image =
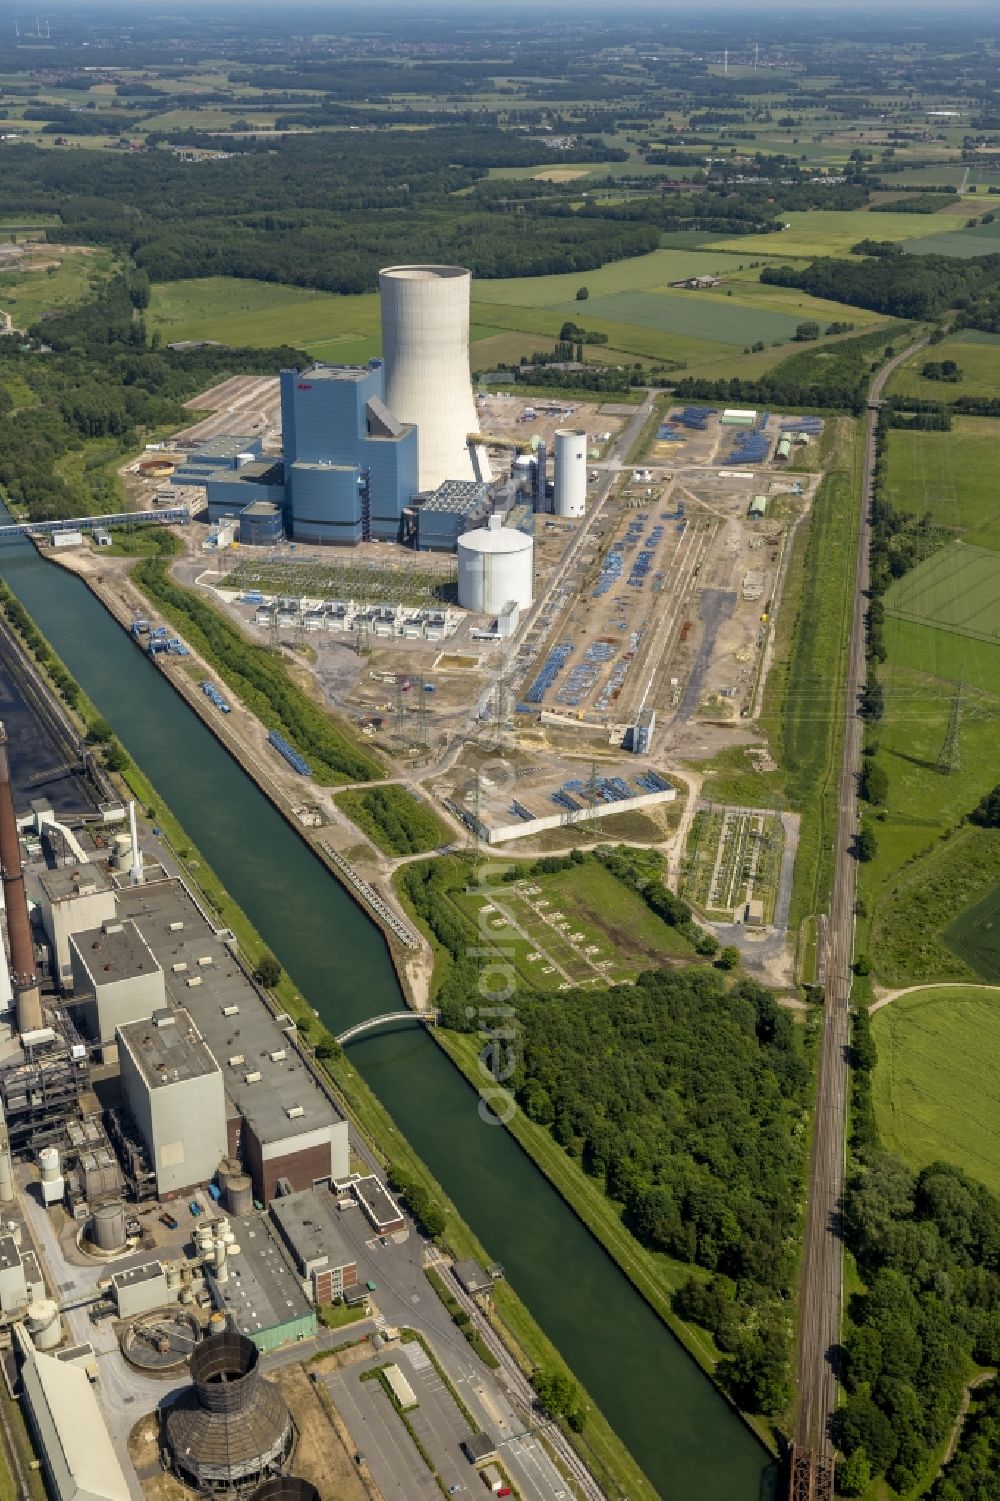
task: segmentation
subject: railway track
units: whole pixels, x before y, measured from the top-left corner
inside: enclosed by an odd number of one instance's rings
[[[857,788],[860,771],[863,723],[857,710],[866,675],[865,620],[871,533],[871,507],[878,418],[883,387],[895,368],[927,340],[921,340],[893,358],[876,373],[869,387],[860,500],[861,510],[844,706],[844,732],[839,784],[835,863],[825,956],[826,995],[814,1121],[810,1189],[801,1295],[795,1445],[800,1461],[811,1466],[810,1490],[793,1490],[794,1497],[821,1497],[832,1484],[835,1447],[830,1430],[838,1393],[837,1356],[840,1342],[843,1298],[843,1244],[841,1223],[846,1161],[845,1123],[856,876]]]

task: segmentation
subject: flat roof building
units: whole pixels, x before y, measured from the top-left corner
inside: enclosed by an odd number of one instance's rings
[[[255,1198],[267,1205],[276,1195],[278,1178],[285,1177],[296,1191],[349,1174],[348,1127],[240,966],[223,937],[213,930],[181,881],[169,880],[124,888],[118,895],[119,914],[133,918],[163,970],[168,1001],[187,1008],[222,1071],[223,1088],[232,1108],[226,1111],[228,1142],[226,1156],[238,1157],[253,1180]]]
[[[115,919],[115,899],[111,880],[97,863],[82,863],[78,865],[43,870],[38,876],[38,894],[43,927],[53,952],[53,964],[59,984],[65,989],[72,988],[73,974],[69,940],[72,935],[99,927],[105,921]]]
[[[315,1303],[331,1303],[359,1282],[356,1253],[343,1235],[339,1222],[340,1213],[332,1194],[325,1189],[295,1193],[274,1199],[270,1206],[270,1214],[276,1228],[302,1276],[310,1281]]]
[[[23,1358],[21,1375],[27,1412],[52,1496],[58,1501],[131,1501],[131,1493],[86,1371],[81,1366],[35,1350],[29,1337],[18,1327],[18,1342]]]
[[[95,928],[74,935],[69,939],[74,995],[84,998],[83,1010],[88,1033],[103,1045],[105,1061],[114,1061],[117,1055],[115,1036],[117,1027],[133,1021],[148,1020],[165,1002],[164,978],[161,968],[134,923],[112,919]]]
[[[218,1269],[206,1265],[205,1271],[215,1306],[226,1313],[230,1327],[253,1341],[262,1353],[287,1343],[313,1337],[317,1328],[316,1312],[303,1290],[302,1281],[273,1232],[265,1215],[253,1214],[245,1217],[228,1217],[229,1228],[236,1236],[235,1244],[226,1262],[224,1280],[220,1279]]]
[[[166,1273],[160,1261],[151,1261],[113,1273],[111,1279],[112,1291],[119,1318],[128,1318],[160,1307],[171,1301],[167,1291]]]
[[[211,1180],[227,1150],[226,1113],[221,1069],[185,1009],[162,1008],[148,1021],[131,1022],[118,1028],[119,1058],[123,1096],[153,1163],[159,1197],[170,1196]]]

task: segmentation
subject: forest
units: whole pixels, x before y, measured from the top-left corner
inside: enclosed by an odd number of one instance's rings
[[[956,325],[994,331],[1000,330],[1000,254],[964,259],[933,254],[907,255],[897,247],[869,240],[854,246],[865,258],[853,260],[822,258],[803,268],[784,266],[763,267],[760,276],[761,283],[800,288],[811,295],[861,307],[904,319],[932,319],[952,308],[958,309]]]
[[[878,1060],[867,1011],[855,1011],[852,1024],[851,1168],[845,1205],[845,1235],[865,1288],[850,1299],[842,1369],[847,1399],[836,1415],[836,1440],[846,1458],[838,1470],[838,1489],[848,1497],[862,1494],[874,1478],[884,1477],[896,1492],[905,1493],[922,1477],[932,1456],[951,1429],[974,1365],[995,1366],[1000,1362],[1000,1202],[987,1189],[950,1164],[937,1162],[916,1173],[880,1146],[871,1099],[871,1076]],[[948,1473],[932,1493],[936,1501],[976,1501],[988,1494]],[[976,1446],[966,1437],[959,1455]],[[969,1474],[976,1473],[975,1452]]]
[[[518,1068],[512,1082],[520,1105],[620,1207],[624,1225],[646,1246],[704,1270],[676,1295],[677,1313],[710,1329],[724,1357],[718,1373],[740,1406],[775,1414],[788,1404],[789,1325],[786,1302],[795,1276],[810,1074],[790,1020],[768,991],[746,977],[731,985],[719,968],[704,966],[643,974],[634,985],[542,995],[522,987],[517,994]],[[470,927],[448,895],[470,879],[463,861],[450,859],[410,864],[400,877],[403,890],[445,954],[436,999],[444,1024],[458,1031],[475,1030],[466,1006],[479,978]],[[652,910],[714,954],[719,943],[692,924],[690,909],[627,850],[607,847],[594,856],[579,852],[511,866],[505,880],[560,870],[596,857],[646,898]]]
[[[92,487],[83,495],[55,470],[56,459],[92,438],[113,438],[123,452],[136,443],[139,429],[183,425],[190,417],[182,402],[219,379],[237,373],[276,373],[281,367],[302,364],[306,357],[293,348],[261,349],[204,348],[170,352],[160,349],[155,336],[150,340],[135,306],[145,295],[142,282],[115,275],[80,306],[38,324],[27,341],[0,338],[0,486],[14,506],[32,519],[50,519],[121,508],[119,499],[101,467],[93,472]],[[12,377],[27,386],[35,404],[15,410],[5,385]]]

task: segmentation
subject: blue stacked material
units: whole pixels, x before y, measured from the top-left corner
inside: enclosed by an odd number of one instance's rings
[[[563,785],[562,790],[570,793],[583,791],[585,787],[584,782],[580,779],[567,780]]]
[[[672,785],[667,779],[657,772],[648,768],[644,775],[635,777],[637,783],[652,792],[671,790]]]
[[[765,431],[770,416],[770,412],[764,411],[759,417],[756,424],[757,431]]]
[[[517,817],[523,821],[533,821],[536,816],[522,804],[515,799],[511,805],[511,812]]]
[[[609,549],[605,558],[592,595],[593,598],[598,598],[607,593],[620,578],[624,565],[624,556],[619,546]]]
[[[565,793],[560,791],[551,795],[551,800],[559,806],[571,811],[579,811],[585,806],[574,798]]]
[[[824,424],[822,418],[810,415],[802,416],[785,416],[780,419],[779,425],[782,432],[804,432],[813,436],[820,435]]]
[[[560,688],[557,694],[557,702],[573,706],[578,706],[596,683],[602,665],[612,660],[616,654],[616,649],[612,644],[602,641],[597,641],[588,646],[581,661],[572,668],[566,681]]]
[[[671,422],[676,422],[687,428],[695,430],[702,430],[706,429],[708,418],[715,414],[713,408],[687,407],[682,410],[679,416],[671,418]]]
[[[553,647],[537,676],[528,688],[525,698],[528,704],[536,704],[542,702],[548,690],[572,653],[573,647],[572,642],[562,642]]]
[[[203,692],[215,706],[225,713],[231,712],[230,706],[213,683],[209,680],[203,680],[200,685]]]
[[[268,741],[297,773],[306,776],[311,775],[311,768],[301,755],[277,732],[273,730],[268,733]]]
[[[729,454],[719,459],[719,463],[764,463],[770,455],[771,441],[765,433],[750,430],[736,433],[733,438],[732,448]]]
[[[644,582],[651,570],[655,554],[652,550],[645,549],[640,551],[633,562],[630,574],[627,582],[630,587],[639,588],[643,587]]]

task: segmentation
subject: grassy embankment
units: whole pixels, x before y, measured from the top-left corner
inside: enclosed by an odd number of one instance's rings
[[[945,979],[1000,978],[1000,956],[992,940],[991,893],[1000,881],[1000,832],[963,825],[964,817],[999,779],[995,734],[1000,703],[1000,645],[988,638],[1000,589],[1000,524],[996,521],[995,468],[1000,421],[961,417],[949,433],[889,433],[886,496],[896,509],[932,519],[971,548],[952,541],[893,584],[885,598],[887,659],[878,672],[884,695],[884,716],[870,733],[888,778],[888,802],[872,821],[878,845],[874,861],[860,868],[860,888],[866,911],[859,928],[858,947],[871,953],[879,982],[896,986]],[[948,771],[939,769],[957,699],[959,703],[959,756]],[[910,618],[900,619],[893,610],[904,609]],[[979,638],[966,634],[967,629],[983,630]]]
[[[279,731],[309,760],[314,778],[322,784],[371,781],[384,775],[383,765],[292,682],[279,653],[250,641],[228,618],[192,590],[177,583],[169,574],[169,551],[162,547],[159,555],[139,562],[131,572],[132,581],[178,630],[188,643],[216,670],[226,685],[267,728]]]
[[[427,804],[419,801],[410,790],[397,785],[374,788],[366,792],[352,790],[336,794],[334,801],[359,829],[384,853],[391,855],[405,855],[427,852],[452,841],[454,836],[449,829]]]
[[[445,1228],[438,1241],[457,1258],[473,1256],[486,1266],[493,1259],[471,1230],[432,1173],[393,1123],[392,1118],[289,978],[284,972],[271,993],[276,1004],[296,1021],[301,1038],[314,1057],[315,1066],[328,1077],[346,1114],[379,1154],[384,1164],[401,1170],[444,1212]],[[233,929],[246,968],[253,970],[268,951],[262,938],[229,894],[142,771],[130,762],[122,774],[126,786],[156,821],[165,844],[186,871],[186,878],[209,912],[223,925]],[[656,1501],[656,1492],[594,1402],[584,1393],[588,1416],[584,1435],[568,1435],[610,1494],[627,1494],[637,1501]],[[525,1372],[542,1367],[562,1371],[575,1380],[555,1346],[546,1337],[512,1287],[502,1282],[495,1290],[494,1305],[497,1325]],[[80,689],[75,716],[85,731],[100,718],[96,707]]]
[[[760,721],[778,770],[757,773],[742,748],[724,752],[709,764],[703,795],[717,802],[753,806],[772,806],[779,799],[802,815],[790,917],[792,930],[808,915],[825,909],[833,872],[832,837],[837,815],[837,782],[842,734],[850,612],[853,598],[859,519],[858,491],[861,457],[858,424],[850,418],[829,419],[823,440],[822,465],[826,471],[806,520],[799,526],[789,561]]]

